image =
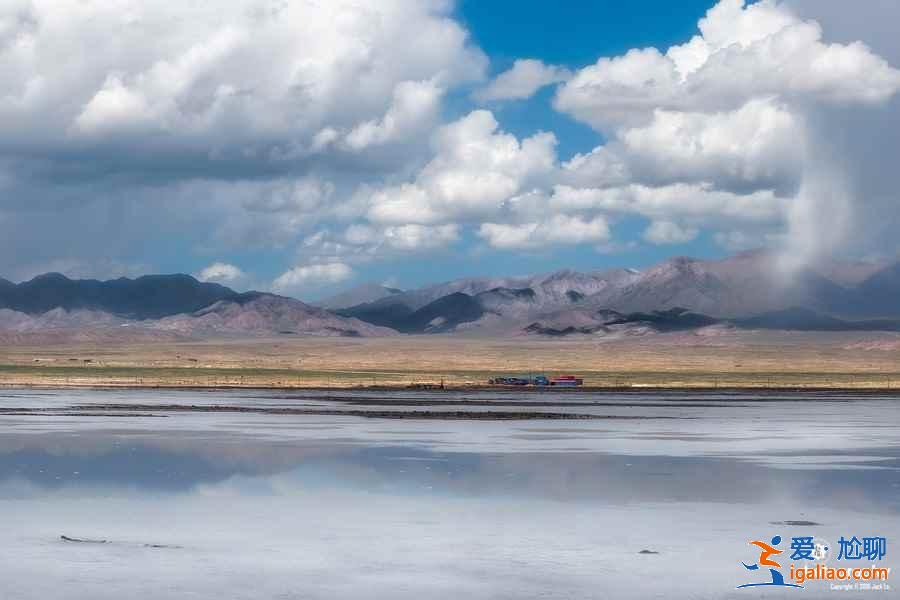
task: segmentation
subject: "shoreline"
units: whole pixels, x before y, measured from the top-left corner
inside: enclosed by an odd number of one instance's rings
[[[246,391],[272,391],[273,395],[221,395],[200,399],[198,392],[226,391],[220,388],[156,388],[160,391],[195,392],[185,396],[158,394],[117,394],[106,400],[99,394],[92,396],[96,403],[78,403],[79,396],[35,393],[33,397],[51,397],[50,403],[42,406],[16,406],[16,399],[26,397],[33,390],[63,391],[49,387],[15,388],[20,394],[9,394],[0,405],[0,417],[109,417],[118,418],[141,417],[167,418],[180,413],[232,413],[303,417],[352,417],[368,419],[452,421],[516,421],[539,420],[574,421],[637,421],[694,419],[683,414],[635,414],[621,410],[722,408],[732,402],[734,409],[755,403],[770,404],[781,402],[810,401],[820,403],[844,403],[869,400],[900,401],[900,394],[877,389],[762,389],[680,388],[640,389],[590,388],[569,400],[573,388],[562,388],[561,394],[550,390],[527,390],[530,394],[515,394],[524,390],[506,389],[508,394],[477,394],[485,389],[472,390],[470,395],[454,394],[457,390],[419,390],[426,392],[412,395],[396,394],[396,388],[382,387],[376,388],[319,388],[318,395],[313,389],[257,388],[237,388]],[[94,387],[94,391],[148,391],[148,388]],[[382,391],[374,395],[359,394],[366,391]]]
[[[296,385],[184,384],[178,383],[154,384],[76,382],[63,384],[56,382],[0,382],[0,390],[143,390],[213,392],[219,391],[322,392],[415,392],[437,395],[444,393],[465,392],[525,393],[531,395],[592,393],[599,394],[640,394],[646,392],[653,392],[742,393],[768,394],[814,392],[857,395],[862,396],[895,394],[900,398],[900,386],[834,386],[810,384],[806,385],[740,385],[722,386],[693,384],[669,385],[640,384],[620,386],[540,387],[528,386],[466,385],[447,385],[443,387],[413,387],[406,385]]]

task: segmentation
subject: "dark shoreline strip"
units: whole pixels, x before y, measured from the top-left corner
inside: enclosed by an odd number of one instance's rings
[[[746,405],[725,400],[718,404],[706,404],[690,402],[680,399],[665,403],[659,402],[631,402],[627,401],[619,402],[601,402],[588,400],[580,401],[546,401],[542,400],[528,401],[504,400],[468,400],[462,399],[456,400],[383,398],[317,397],[290,396],[276,397],[266,396],[265,400],[279,399],[324,402],[357,406],[418,406],[505,407],[542,408],[546,407],[563,408],[606,407],[618,407],[637,408],[641,407],[658,408],[721,408],[726,402],[728,407],[745,407]],[[247,398],[255,400],[258,398]]]
[[[145,413],[158,412],[229,413],[311,416],[349,416],[367,418],[394,419],[466,420],[533,420],[540,419],[563,420],[626,420],[679,419],[679,417],[629,416],[621,415],[595,415],[574,413],[507,411],[390,411],[346,410],[306,408],[275,408],[208,405],[147,405],[109,404],[107,405],[83,405],[55,408],[0,408],[0,414],[22,415],[83,416],[129,416],[133,413],[141,413],[140,416],[149,416]]]
[[[444,388],[411,388],[407,385],[387,386],[348,385],[344,386],[236,385],[221,384],[213,385],[204,384],[190,385],[182,383],[144,385],[128,383],[117,384],[88,382],[67,384],[56,382],[10,382],[2,381],[0,389],[19,390],[112,390],[116,391],[129,390],[189,391],[202,392],[239,391],[264,391],[284,393],[319,392],[335,393],[344,392],[412,392],[438,395],[456,392],[488,392],[535,395],[552,394],[640,395],[666,393],[682,395],[717,395],[750,396],[754,402],[777,401],[787,400],[846,401],[840,398],[831,400],[827,397],[832,395],[865,397],[876,395],[888,395],[900,398],[900,388],[888,386],[873,387],[821,386],[815,384],[774,386],[732,385],[666,385],[644,384],[625,386],[602,386],[590,385],[568,388],[563,387],[543,388],[516,386],[490,386],[486,385],[460,386],[449,385]],[[795,393],[799,398],[784,397]],[[808,398],[811,393],[819,397]]]

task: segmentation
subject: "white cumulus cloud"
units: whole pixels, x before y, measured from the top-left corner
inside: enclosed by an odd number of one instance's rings
[[[554,101],[556,108],[601,130],[609,140],[603,145],[560,164],[555,155],[555,138],[546,133],[520,140],[502,131],[489,111],[476,111],[440,129],[433,139],[431,160],[411,179],[372,191],[366,218],[379,226],[471,224],[492,247],[521,248],[608,241],[610,223],[633,214],[651,220],[642,238],[653,244],[681,244],[696,238],[704,227],[716,231],[767,231],[766,239],[776,239],[786,228],[805,238],[813,205],[823,206],[822,184],[811,181],[822,172],[822,141],[817,109],[855,105],[867,109],[888,99],[900,88],[900,73],[862,43],[825,42],[819,23],[797,17],[783,5],[770,0],[748,4],[740,0],[720,0],[699,23],[700,35],[663,53],[654,48],[633,49],[618,57],[605,57],[573,74],[535,60],[520,60],[476,94],[482,101],[529,97],[542,86],[561,82]],[[568,219],[568,227],[552,228],[543,225]],[[557,235],[556,230],[572,232],[568,237]]]
[[[636,184],[607,188],[578,188],[567,186],[557,186],[548,200],[551,209],[568,212],[600,211],[623,214],[635,214],[658,220],[667,220],[674,216],[689,217],[713,222],[717,220],[777,223],[784,215],[791,199],[779,197],[769,190],[764,190],[743,194],[719,190],[708,184],[690,184],[678,183],[659,187]]]
[[[414,181],[376,191],[373,195],[368,216],[374,222],[390,224],[433,224],[479,219],[495,214],[504,202],[528,185],[552,173],[556,166],[555,137],[547,133],[539,133],[519,141],[515,136],[498,130],[499,126],[491,111],[477,110],[439,130],[433,142],[434,157],[417,175]]]
[[[360,150],[372,146],[382,145],[410,136],[419,131],[426,130],[436,119],[443,90],[432,81],[402,82],[395,88],[393,102],[381,120],[371,120],[356,126],[346,137],[346,143],[352,150]]]
[[[672,221],[653,221],[644,232],[643,236],[645,240],[657,245],[668,244],[675,244],[684,243],[693,240],[698,235],[698,229],[691,227],[684,227]]]
[[[197,277],[200,281],[227,284],[235,284],[246,280],[247,274],[238,267],[232,264],[221,262],[215,262],[202,270],[198,273]]]
[[[748,3],[743,0],[720,0],[698,24],[700,33],[687,42],[662,52],[654,48],[633,49],[619,56],[602,58],[577,72],[558,88],[554,106],[607,135],[609,142],[590,153],[576,156],[562,166],[562,175],[547,202],[561,210],[589,210],[639,214],[653,220],[643,238],[652,243],[680,243],[696,237],[700,227],[712,227],[720,244],[737,245],[737,232],[753,230],[755,239],[786,239],[788,251],[799,263],[849,241],[848,226],[833,226],[830,236],[818,235],[830,214],[846,224],[854,215],[853,206],[861,202],[852,193],[861,184],[850,157],[827,152],[834,139],[844,137],[841,123],[853,120],[859,111],[872,111],[885,104],[900,91],[900,72],[862,42],[828,42],[819,23],[798,17],[782,3],[771,0]]]
[[[441,250],[459,241],[460,227],[455,224],[436,225],[432,226],[416,224],[395,225],[383,226],[360,222],[348,226],[342,231],[323,229],[305,238],[297,254],[306,260],[323,263],[336,262],[343,262],[352,264],[369,262],[375,259],[386,259],[407,254],[412,251],[423,253]]]
[[[846,44],[824,43],[819,23],[799,19],[783,6],[771,0],[745,5],[744,0],[720,0],[699,23],[700,33],[685,44],[672,47],[664,54],[654,48],[634,49],[619,57],[601,59],[595,64],[580,70],[559,89],[556,101],[557,108],[601,129],[646,123],[656,110],[718,111],[735,109],[754,97],[776,96],[798,102],[843,103],[877,103],[888,99],[900,89],[900,73],[861,42]]]
[[[135,163],[135,169],[162,158],[161,152],[181,155],[183,168],[206,169],[229,160],[271,163],[312,154],[327,146],[328,131],[347,133],[351,149],[403,138],[428,123],[445,88],[482,78],[486,61],[480,51],[469,44],[466,31],[449,15],[450,6],[443,0],[391,0],[369,4],[346,0],[276,3],[263,0],[225,0],[213,3],[121,1],[33,0],[0,20],[0,131],[7,147],[17,145],[53,155],[62,149],[129,148],[118,160]]]
[[[776,189],[791,192],[801,177],[806,148],[803,143],[805,136],[803,123],[785,107],[770,99],[752,99],[735,111],[707,113],[656,110],[649,125],[624,130],[619,136],[630,171],[635,179],[656,183],[709,181],[724,189]]]
[[[305,293],[314,292],[317,287],[326,286],[342,282],[352,277],[354,273],[351,267],[341,262],[305,265],[295,267],[282,274],[273,281],[272,286],[273,290],[280,293]]]
[[[321,285],[362,263],[452,248],[478,237],[489,247],[525,251],[580,243],[596,248],[628,248],[637,243],[683,243],[703,233],[728,248],[762,242],[784,243],[791,254],[826,253],[864,237],[878,251],[896,246],[897,186],[891,160],[896,154],[900,73],[883,56],[900,61],[893,37],[848,33],[859,20],[841,19],[840,14],[868,14],[861,3],[829,4],[832,22],[821,26],[813,18],[821,3],[720,0],[698,24],[698,35],[666,50],[636,48],[573,71],[525,57],[485,84],[487,62],[447,0],[287,2],[232,0],[210,3],[162,1],[6,0],[0,6],[0,271],[15,274],[64,258],[92,265],[112,255],[121,264],[143,264],[147,251],[181,239],[201,256],[240,257],[235,253],[262,248],[299,267],[282,274],[282,285]],[[560,161],[553,132],[515,135],[490,110],[470,110],[464,102],[527,99],[546,86],[557,86],[552,106],[603,134],[603,145]],[[645,232],[618,240],[618,224],[636,216],[651,223]],[[462,116],[445,119],[462,104]],[[802,18],[791,10],[805,5]]]
[[[475,94],[476,99],[484,102],[502,100],[517,100],[530,98],[539,90],[545,86],[566,81],[571,77],[571,72],[563,67],[548,65],[539,60],[533,59],[520,59],[515,61],[510,69],[500,74],[485,87]]]
[[[556,215],[542,221],[517,224],[495,223],[483,223],[479,229],[479,235],[495,248],[506,249],[533,249],[556,245],[575,245],[587,243],[599,243],[608,241],[610,236],[609,226],[603,217],[598,216],[589,220],[563,215]]]
[[[483,80],[488,62],[446,0],[326,1],[223,0],[212,3],[157,1],[6,0],[0,3],[0,177],[5,199],[0,208],[0,270],[16,270],[26,247],[35,266],[65,255],[89,262],[117,251],[125,262],[136,262],[174,234],[204,255],[262,247],[288,251],[305,237],[324,226],[343,227],[366,213],[356,189],[398,179],[416,166],[443,114],[444,94],[468,90]],[[78,215],[82,225],[72,228],[72,215]]]

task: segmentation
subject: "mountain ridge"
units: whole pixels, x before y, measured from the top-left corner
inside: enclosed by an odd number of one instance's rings
[[[133,279],[123,277],[104,281],[93,279],[71,279],[59,273],[47,273],[18,284],[0,285],[0,307],[31,315],[40,314],[58,308],[69,310],[100,310],[115,315],[137,320],[161,318],[170,315],[196,311],[217,301],[238,296],[237,292],[219,284],[199,281],[190,275],[183,274],[161,275],[146,275]]]
[[[520,276],[460,278],[405,291],[376,284],[363,284],[316,305],[266,292],[237,292],[219,284],[201,282],[189,275],[150,275],[104,281],[70,279],[58,273],[48,273],[18,284],[0,278],[0,330],[18,332],[130,329],[134,331],[171,333],[178,336],[275,335],[380,336],[400,333],[480,333],[496,335],[567,335],[575,333],[670,331],[687,327],[726,326],[832,331],[881,329],[895,332],[900,313],[900,263],[873,264],[832,262],[783,272],[777,254],[758,250],[711,261],[678,255],[642,271],[620,268],[582,272],[570,269]],[[339,306],[360,297],[368,301],[347,307],[330,309],[322,305]]]
[[[108,338],[138,337],[145,338],[168,334],[183,337],[201,337],[231,335],[295,335],[355,337],[392,335],[397,333],[353,318],[342,317],[322,308],[311,306],[296,299],[263,292],[240,293],[218,284],[201,282],[189,275],[147,275],[135,279],[121,278],[107,281],[70,279],[58,273],[48,273],[19,284],[0,284],[0,331],[21,335],[53,332],[61,339],[83,337],[83,331],[103,332]]]
[[[900,317],[900,262],[879,266],[852,264],[853,273],[834,262],[814,267],[801,267],[785,275],[776,253],[755,251],[715,260],[705,260],[681,256],[671,258],[643,271],[624,269],[584,272],[567,269],[532,276],[469,278],[449,281],[398,294],[338,311],[342,315],[408,331],[408,326],[399,324],[412,314],[441,299],[461,293],[479,305],[482,310],[468,309],[471,320],[459,322],[460,306],[471,301],[457,295],[455,302],[447,300],[446,305],[458,315],[443,321],[457,323],[450,331],[521,332],[533,324],[553,330],[601,328],[603,324],[591,316],[595,311],[612,310],[624,314],[653,312],[681,308],[725,322],[771,314],[798,307],[849,323],[860,320],[875,323]],[[841,272],[841,282],[835,281],[822,273]],[[427,326],[415,332],[430,332]],[[803,320],[799,313],[794,313],[798,322]],[[859,282],[849,286],[855,276]]]

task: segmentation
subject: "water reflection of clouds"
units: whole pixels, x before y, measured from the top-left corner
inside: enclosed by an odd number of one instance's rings
[[[0,456],[0,580],[8,597],[30,600],[59,597],[98,600],[132,597],[221,599],[389,597],[393,599],[572,597],[648,598],[655,597],[730,598],[742,572],[738,562],[747,540],[771,530],[773,521],[803,519],[823,523],[810,532],[825,539],[873,530],[894,540],[900,534],[897,421],[898,409],[882,403],[862,404],[872,410],[861,416],[833,402],[802,423],[780,422],[784,406],[763,404],[730,414],[726,409],[703,409],[706,418],[660,422],[391,422],[346,418],[306,418],[266,415],[178,415],[162,419],[1,417]],[[93,548],[58,541],[61,534],[112,541]],[[149,549],[146,543],[181,546],[176,549]],[[641,549],[659,551],[658,555],[639,555]],[[689,564],[701,559],[702,574]]]
[[[852,491],[851,505],[865,504],[873,510],[897,510],[899,494],[885,494],[885,490],[900,487],[900,459],[896,455],[877,457],[840,452],[824,457],[768,455],[760,462],[720,456],[686,457],[546,452],[497,453],[438,452],[417,446],[368,446],[289,443],[171,439],[147,437],[127,441],[96,434],[52,441],[52,449],[41,447],[40,439],[30,437],[24,448],[0,452],[0,480],[24,479],[36,489],[88,490],[100,486],[108,491],[141,489],[153,492],[190,492],[197,487],[235,479],[254,489],[272,489],[273,481],[288,481],[312,489],[336,488],[371,493],[489,497],[620,504],[639,502],[745,502],[772,497],[817,498],[819,503],[848,502],[841,490]],[[793,469],[772,468],[767,461],[796,465]],[[880,469],[846,468],[876,464]]]

